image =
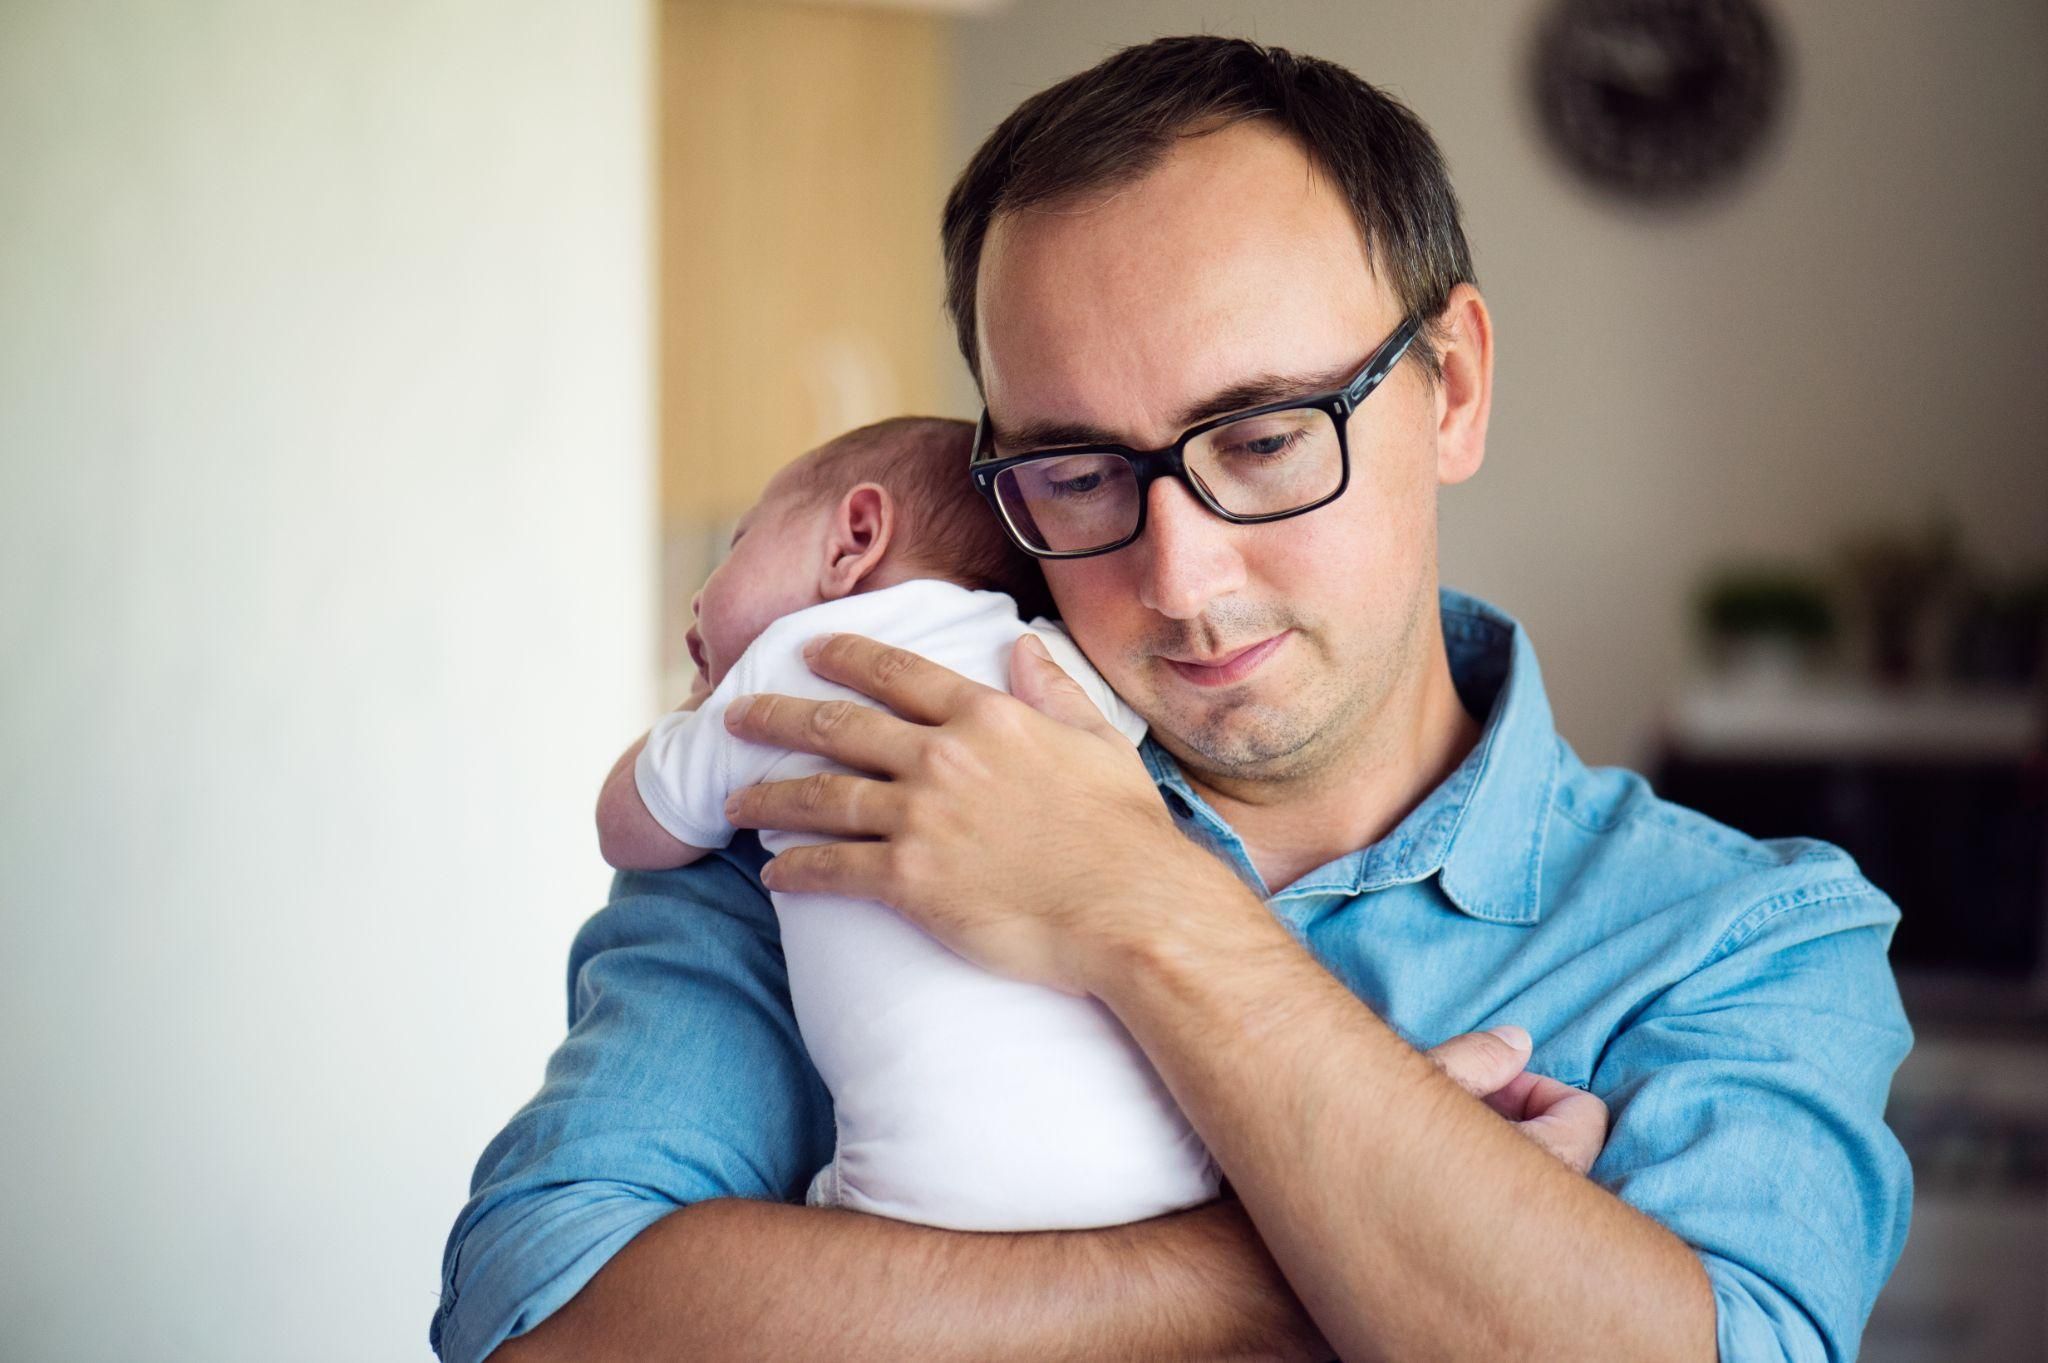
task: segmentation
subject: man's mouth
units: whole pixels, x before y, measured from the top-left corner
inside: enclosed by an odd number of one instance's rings
[[[1162,659],[1181,677],[1197,686],[1215,687],[1233,684],[1247,678],[1280,648],[1291,634],[1292,630],[1285,630],[1277,634],[1226,653],[1206,658],[1186,659],[1162,655]]]

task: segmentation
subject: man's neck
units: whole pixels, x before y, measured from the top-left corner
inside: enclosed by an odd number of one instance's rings
[[[1213,785],[1191,771],[1188,780],[1243,840],[1246,851],[1270,892],[1276,893],[1311,870],[1379,841],[1455,770],[1479,741],[1483,726],[1465,711],[1455,691],[1439,626],[1428,631],[1422,652],[1428,661],[1411,683],[1386,697],[1379,711],[1361,722],[1362,738],[1322,773],[1293,780]]]

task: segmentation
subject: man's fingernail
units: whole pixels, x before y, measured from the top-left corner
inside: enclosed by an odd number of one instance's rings
[[[737,815],[741,801],[739,794],[735,793],[725,799],[722,811],[729,820]]]
[[[761,872],[761,878],[763,885],[769,888],[775,888],[780,876],[778,861],[771,859],[763,865]]]
[[[1503,1040],[1513,1048],[1520,1051],[1532,1051],[1532,1040],[1529,1033],[1522,1027],[1510,1024],[1505,1024],[1486,1029],[1489,1033]]]
[[[725,714],[725,721],[728,728],[733,727],[743,719],[752,706],[754,699],[750,696],[742,696],[733,700],[729,705]]]
[[[828,634],[823,634],[812,638],[803,645],[802,653],[805,658],[814,658],[832,636]]]

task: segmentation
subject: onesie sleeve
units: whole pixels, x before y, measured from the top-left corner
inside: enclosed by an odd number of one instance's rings
[[[695,711],[675,711],[661,717],[652,728],[635,764],[635,785],[649,813],[670,834],[692,848],[715,849],[727,846],[736,831],[722,810],[726,800],[734,791],[763,779],[781,751],[736,738],[725,729],[724,714],[734,699],[760,690],[754,650],[750,649]]]
[[[1075,680],[1113,726],[1135,745],[1144,738],[1148,725],[1110,686],[1071,639],[1061,624],[1040,616],[1027,626],[1044,643],[1053,659]]]

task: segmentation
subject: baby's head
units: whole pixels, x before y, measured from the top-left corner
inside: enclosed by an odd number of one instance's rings
[[[714,686],[769,623],[798,609],[918,578],[941,578],[969,588],[1006,591],[1016,598],[1026,619],[1051,610],[1036,562],[1012,545],[967,476],[974,427],[965,421],[918,417],[888,419],[842,435],[782,468],[736,525],[732,549],[691,603],[695,620],[688,637],[692,659]]]

